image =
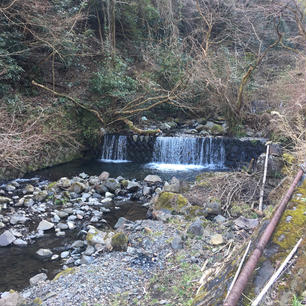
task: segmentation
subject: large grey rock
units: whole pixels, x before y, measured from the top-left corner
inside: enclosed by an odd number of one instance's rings
[[[129,181],[127,186],[126,189],[130,192],[134,192],[138,191],[141,187],[139,183],[135,182]]]
[[[85,191],[86,189],[86,185],[84,183],[78,182],[73,182],[69,189],[69,191],[73,192],[77,194],[79,194]]]
[[[77,248],[75,249],[80,248],[81,248],[85,246],[85,245],[84,241],[80,240],[78,240],[74,242],[71,247],[73,248]]]
[[[85,255],[82,255],[80,263],[83,264],[90,264],[94,261],[94,257]]]
[[[119,182],[112,178],[109,178],[105,183],[105,185],[110,192],[115,192],[115,190],[120,188],[121,186]]]
[[[84,255],[91,256],[95,251],[95,247],[90,245],[88,245],[84,253]]]
[[[12,243],[16,240],[16,237],[8,230],[7,230],[1,234],[0,237],[0,245],[1,247],[10,245]]]
[[[161,183],[162,181],[162,179],[157,175],[147,175],[144,180],[145,182],[153,184],[157,183]]]
[[[151,188],[147,186],[144,186],[143,189],[143,195],[146,196],[151,194]]]
[[[54,226],[54,224],[46,220],[42,220],[39,224],[37,228],[38,232],[40,230],[45,231],[53,228]]]
[[[126,224],[132,224],[133,222],[123,217],[120,217],[117,222],[114,226],[114,230],[115,229],[123,228]]]
[[[108,191],[107,187],[103,184],[98,184],[100,185],[96,185],[95,188],[96,192],[101,195],[103,195]]]
[[[36,275],[31,278],[30,279],[29,281],[31,286],[33,286],[37,284],[46,280],[47,279],[47,275],[44,273],[40,273]]]
[[[69,251],[63,251],[65,252],[61,252],[60,257],[63,259],[68,257],[70,253]]]
[[[44,191],[41,191],[34,195],[34,199],[39,202],[40,202],[44,201],[47,197],[48,196],[48,192],[46,190],[42,190]]]
[[[187,232],[193,235],[202,236],[204,232],[203,223],[201,220],[197,220],[195,221],[188,227]]]
[[[53,254],[51,250],[49,249],[39,249],[36,253],[37,255],[41,257],[45,257],[47,258],[52,256]]]
[[[19,224],[23,224],[30,219],[26,217],[27,216],[21,215],[16,214],[16,215],[11,216],[10,220],[10,224],[14,225]]]
[[[71,180],[66,177],[62,177],[58,182],[57,185],[63,189],[66,189],[70,187],[71,185]]]

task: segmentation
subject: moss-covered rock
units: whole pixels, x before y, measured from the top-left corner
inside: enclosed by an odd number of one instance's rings
[[[182,209],[188,205],[188,201],[185,197],[180,194],[178,194],[170,192],[162,192],[159,196],[155,203],[154,208],[158,210],[161,209],[169,210],[169,211],[178,213],[182,212]]]
[[[116,233],[111,239],[111,245],[113,249],[113,250],[118,251],[126,251],[127,249],[128,237],[122,232],[118,232],[120,233]]]

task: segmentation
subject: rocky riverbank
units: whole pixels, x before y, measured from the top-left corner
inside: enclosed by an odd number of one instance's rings
[[[50,281],[44,272],[32,277],[29,281],[30,287],[24,290],[21,295],[14,293],[3,293],[0,305],[5,305],[18,296],[26,305],[189,305],[199,286],[204,267],[211,267],[232,256],[235,247],[243,243],[258,224],[258,220],[243,217],[229,218],[223,215],[220,201],[202,200],[196,205],[192,196],[195,187],[186,186],[175,178],[168,182],[163,182],[158,176],[150,175],[140,182],[126,180],[121,177],[109,178],[109,173],[105,172],[98,176],[89,176],[83,173],[72,179],[64,178],[52,183],[35,180],[27,181],[17,180],[1,186],[1,218],[2,226],[0,241],[2,247],[8,247],[12,244],[23,246],[33,243],[48,232],[53,232],[59,237],[67,235],[67,231],[77,230],[79,234],[77,239],[72,241],[66,249],[60,252],[49,249],[39,249],[37,255],[46,260],[61,260],[63,271]],[[105,227],[104,213],[126,199],[139,201],[147,206],[150,219],[133,221],[121,217],[114,227]]]

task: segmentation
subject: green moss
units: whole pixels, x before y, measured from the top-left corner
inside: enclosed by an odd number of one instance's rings
[[[293,197],[291,201],[287,210],[285,210],[273,236],[273,242],[279,245],[282,249],[287,250],[291,249],[302,235],[305,230],[306,222],[306,179],[302,186],[298,188]],[[291,218],[289,222],[286,219]]]
[[[125,189],[128,185],[129,181],[127,180],[123,180],[122,179],[121,184]]]
[[[295,161],[296,160],[294,156],[293,155],[288,153],[285,153],[281,156],[283,157],[283,161],[288,165],[292,165]]]
[[[37,298],[34,299],[32,304],[33,306],[37,306],[42,305],[43,302],[42,299],[37,297]]]
[[[47,188],[48,190],[51,189],[56,186],[57,182],[53,182],[49,184],[48,184]]]
[[[184,210],[187,217],[191,219],[192,219],[198,216],[207,216],[207,213],[205,213],[203,207],[202,207],[195,205],[191,205],[193,206],[189,206]]]
[[[169,192],[162,192],[159,196],[159,197],[155,204],[155,208],[158,209],[166,209],[172,212],[179,212],[188,204],[188,200],[183,196],[181,194],[177,194]]]
[[[65,276],[66,275],[75,273],[75,268],[68,268],[62,271],[57,274],[56,275],[53,280],[55,281],[61,277],[61,276]]]
[[[242,202],[233,202],[231,207],[230,210],[230,214],[234,217],[245,216],[243,217],[250,218],[256,218],[258,217],[256,213],[252,210],[251,206]]]
[[[126,235],[124,233],[120,232],[114,235],[111,240],[111,244],[114,250],[119,251],[125,251],[127,248],[128,239]]]
[[[210,132],[214,135],[221,135],[225,134],[225,131],[222,125],[215,124],[211,129]]]

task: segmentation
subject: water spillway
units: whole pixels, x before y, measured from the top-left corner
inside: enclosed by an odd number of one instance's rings
[[[204,137],[206,138],[184,137],[157,137],[154,145],[152,162],[162,164],[187,165],[191,165],[209,167],[223,167],[225,159],[225,151],[222,138]]]
[[[126,136],[118,135],[106,135],[103,137],[102,152],[101,160],[105,162],[128,162],[127,155],[127,138]]]
[[[102,161],[123,162],[130,161],[144,164],[157,165],[175,165],[177,169],[181,168],[178,166],[199,167],[211,169],[236,168],[244,164],[249,163],[252,158],[256,158],[266,150],[263,142],[259,140],[240,139],[221,137],[165,137],[139,136],[105,135],[103,140],[102,151]]]

